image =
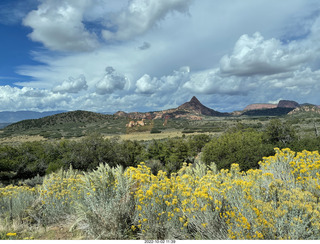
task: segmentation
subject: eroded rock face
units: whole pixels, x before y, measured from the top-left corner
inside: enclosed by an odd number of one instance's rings
[[[295,108],[299,107],[299,103],[298,103],[294,101],[284,100],[280,100],[277,107],[282,108]]]
[[[313,113],[320,114],[320,107],[315,105],[304,105],[306,106],[301,106],[296,108],[289,113],[289,115],[301,113],[307,112],[307,113],[311,112]]]
[[[135,121],[130,121],[127,125],[126,123],[126,127],[132,128],[133,127],[136,125]]]
[[[133,128],[131,127],[140,126],[145,126],[144,120],[146,119],[142,119],[143,120],[139,121],[134,122],[136,121],[130,121],[127,125],[126,123],[126,127]]]

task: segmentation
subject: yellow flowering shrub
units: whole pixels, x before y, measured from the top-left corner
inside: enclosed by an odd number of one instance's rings
[[[318,152],[305,151],[296,153],[287,148],[281,150],[276,147],[274,156],[263,158],[259,164],[260,168],[241,172],[239,165],[233,164],[229,170],[225,169],[218,171],[215,164],[207,165],[199,163],[193,165],[185,163],[179,171],[170,175],[161,170],[155,176],[143,162],[136,167],[130,167],[124,170],[120,167],[112,168],[107,165],[100,165],[97,170],[83,174],[70,170],[49,175],[44,181],[42,185],[35,188],[12,186],[0,188],[0,219],[11,217],[23,219],[29,213],[28,209],[38,206],[40,223],[48,223],[72,214],[76,217],[78,225],[91,237],[99,239],[123,239],[127,238],[148,239],[281,239],[320,239],[320,156]]]
[[[207,167],[203,165],[184,165],[178,173],[167,176],[165,172],[159,171],[158,175],[153,175],[148,167],[142,164],[135,168],[131,167],[127,170],[126,175],[131,177],[137,182],[137,186],[132,193],[135,197],[136,205],[136,212],[134,228],[138,228],[143,238],[173,238],[188,239],[192,238],[209,239],[315,239],[320,238],[319,186],[320,166],[320,157],[318,152],[306,152],[296,153],[287,148],[282,150],[275,148],[276,153],[273,157],[264,158],[260,163],[260,169],[250,170],[246,172],[240,172],[239,165],[233,164],[230,170],[222,170],[218,172],[214,166]]]
[[[48,177],[45,178],[42,185],[39,189],[39,198],[41,202],[42,208],[41,214],[46,217],[46,223],[50,223],[66,217],[66,215],[71,214],[74,212],[73,206],[79,199],[83,197],[83,189],[84,179],[83,175],[73,170],[69,170],[66,174],[61,171],[57,173],[53,173]]]
[[[32,188],[28,186],[15,186],[9,185],[0,189],[0,215],[3,218],[7,217],[11,219],[13,218],[17,218],[21,220],[25,218],[27,214],[26,211],[29,206],[34,202],[37,197],[38,193],[36,188]]]

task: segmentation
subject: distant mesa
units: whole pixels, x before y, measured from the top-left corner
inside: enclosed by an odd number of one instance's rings
[[[266,109],[283,108],[292,108],[294,109],[300,106],[298,102],[287,100],[281,100],[277,103],[279,104],[261,103],[251,104],[245,107],[244,110],[244,111],[253,110]]]
[[[256,104],[251,104],[245,107],[244,110],[245,111],[252,110],[265,109],[269,109],[276,108],[277,106],[277,104],[270,104],[262,103],[258,103]]]
[[[292,108],[294,109],[300,106],[299,103],[298,103],[294,101],[284,100],[280,100],[277,106],[277,107],[284,108]]]
[[[248,105],[242,112],[232,113],[235,115],[259,116],[278,116],[285,115],[289,113],[293,110],[301,106],[300,104],[294,101],[286,100],[281,100],[276,104],[267,104],[263,103],[259,104],[254,104]]]

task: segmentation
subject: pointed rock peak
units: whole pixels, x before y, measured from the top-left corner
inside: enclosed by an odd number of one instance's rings
[[[193,113],[200,115],[215,116],[220,116],[223,114],[205,106],[204,106],[194,95],[190,101],[183,104],[176,109],[181,110],[186,110]]]
[[[199,100],[198,100],[194,95],[190,101],[190,103],[194,103],[201,104]]]

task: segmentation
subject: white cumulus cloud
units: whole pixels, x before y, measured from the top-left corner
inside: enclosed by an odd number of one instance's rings
[[[228,75],[238,75],[247,76],[259,74],[263,75],[267,75],[285,72],[295,69],[310,59],[311,50],[300,50],[295,42],[286,45],[282,44],[280,40],[273,38],[266,40],[264,38],[258,31],[251,37],[245,34],[241,36],[235,45],[231,55],[225,55],[220,61],[220,65],[221,73]]]
[[[97,46],[98,42],[95,34],[88,31],[83,24],[83,16],[86,8],[91,5],[91,0],[79,0],[75,1],[71,0],[44,0],[38,7],[38,9],[30,12],[23,20],[23,24],[32,28],[33,30],[29,35],[31,40],[43,43],[48,48],[52,50],[67,51],[86,51],[91,50]]]
[[[152,78],[147,74],[146,74],[141,77],[141,78],[137,80],[136,85],[137,88],[136,88],[135,92],[145,94],[151,94],[155,92],[159,84],[158,80],[156,78]]]
[[[111,39],[122,40],[126,40],[136,36],[144,33],[154,26],[157,22],[165,17],[169,13],[174,11],[183,13],[187,12],[192,0],[130,0],[128,7],[119,13],[114,15],[112,19],[110,28],[112,27],[116,29],[115,32],[108,30],[103,30],[102,33],[105,39],[109,40]]]
[[[117,73],[113,67],[107,67],[105,71],[105,75],[97,82],[96,87],[96,91],[99,95],[103,95],[112,93],[116,91],[117,90],[123,90],[128,82],[128,78],[124,75]]]
[[[71,103],[71,97],[61,94],[50,92],[52,91],[23,87],[24,88],[12,87],[8,85],[4,86],[0,86],[0,98],[1,102],[0,106],[0,110],[8,110],[12,111],[25,110],[32,110],[36,111],[43,110],[57,110],[62,108]]]
[[[226,76],[221,75],[220,70],[216,68],[217,69],[212,69],[196,72],[191,75],[189,80],[182,86],[190,91],[202,94],[211,94],[234,95],[245,95],[256,86],[253,80],[249,78],[238,77],[234,76],[224,77]]]
[[[69,93],[77,93],[82,90],[86,90],[88,88],[85,76],[84,75],[80,75],[80,76],[76,78],[71,77],[70,76],[68,80],[63,81],[63,83],[62,84],[57,86],[52,89],[54,91],[52,92]]]
[[[188,80],[190,72],[190,68],[187,66],[183,66],[185,67],[181,67],[177,72],[175,69],[171,75],[163,76],[160,78],[155,77],[151,78],[150,75],[146,74],[137,80],[136,84],[136,88],[135,92],[143,94],[156,94],[160,96],[164,95],[164,93],[171,93],[180,89],[184,83]]]

